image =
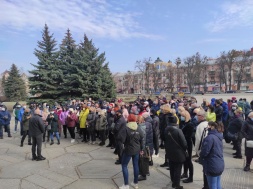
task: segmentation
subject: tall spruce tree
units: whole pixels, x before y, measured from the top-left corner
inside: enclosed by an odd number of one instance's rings
[[[25,83],[21,76],[18,69],[15,64],[12,64],[9,74],[9,77],[5,80],[4,85],[4,92],[6,97],[11,101],[16,101],[25,100],[27,96]]]
[[[93,43],[91,39],[90,41],[86,35],[84,35],[84,41],[80,43],[80,47],[79,50],[82,51],[78,54],[82,54],[82,59],[85,63],[86,71],[85,69],[86,75],[85,82],[87,89],[86,93],[82,94],[84,95],[92,97],[94,99],[105,98],[103,99],[114,98],[115,96],[115,86],[110,72],[108,68],[108,64],[106,63],[105,62],[105,53],[103,53],[99,54],[99,49],[95,48],[94,44]]]
[[[4,95],[4,89],[6,80],[5,75],[3,75],[1,81],[1,88],[0,93],[1,91]]]
[[[59,95],[60,91],[57,90],[60,85],[61,85],[62,81],[62,74],[57,61],[58,54],[57,49],[56,47],[57,43],[53,36],[53,34],[50,34],[47,24],[45,24],[44,29],[42,32],[42,40],[37,42],[39,46],[35,49],[34,53],[35,55],[38,59],[37,65],[33,64],[32,65],[36,68],[33,70],[29,71],[32,76],[30,78],[29,76],[30,92],[33,95],[37,95],[38,99],[49,100],[57,99]]]
[[[61,98],[64,99],[71,97],[74,98],[79,97],[82,95],[80,91],[79,84],[80,77],[78,74],[78,69],[79,69],[76,65],[76,60],[78,56],[77,51],[76,52],[77,47],[71,33],[69,29],[68,29],[66,33],[65,37],[60,45],[59,62],[61,66],[59,67],[62,69],[63,75],[63,83],[60,85],[58,90],[61,91]]]

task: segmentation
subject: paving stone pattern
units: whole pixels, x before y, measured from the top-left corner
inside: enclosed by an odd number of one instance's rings
[[[31,160],[31,146],[27,146],[27,138],[24,147],[19,147],[20,143],[20,133],[13,134],[13,138],[8,138],[4,132],[4,139],[0,141],[0,189],[76,189],[115,189],[123,184],[123,177],[120,165],[113,164],[117,158],[113,153],[113,149],[102,147],[98,145],[90,145],[86,143],[82,143],[80,138],[73,144],[70,143],[71,138],[61,139],[61,144],[48,145],[50,143],[44,143],[42,149],[42,154],[48,159],[39,162]],[[240,160],[232,158],[232,146],[229,144],[224,144],[224,152],[226,168],[222,176],[222,187],[225,189],[253,189],[253,171],[245,173],[242,169],[245,163],[244,159]],[[150,168],[150,176],[148,176],[146,181],[139,182],[139,189],[168,189],[172,188],[168,170],[159,166],[164,163],[164,150],[160,150],[160,156],[153,159],[155,165]],[[195,189],[203,187],[203,179],[202,166],[194,162],[194,182],[189,184],[182,184],[185,189]],[[130,160],[129,167],[129,182],[133,182],[133,172],[132,163]],[[11,128],[13,131],[13,122]]]

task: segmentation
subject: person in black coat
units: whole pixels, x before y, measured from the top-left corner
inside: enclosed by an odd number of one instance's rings
[[[121,164],[122,155],[123,151],[123,143],[125,138],[126,132],[125,133],[126,125],[126,121],[124,117],[122,115],[123,113],[121,109],[119,110],[117,110],[115,117],[115,125],[113,131],[115,137],[116,149],[119,159],[114,163],[118,165]]]
[[[192,136],[194,132],[194,126],[191,120],[190,114],[185,110],[181,112],[180,111],[181,116],[180,118],[181,128],[187,142],[187,151],[189,155],[184,163],[184,172],[181,176],[181,178],[186,178],[186,179],[182,181],[185,183],[189,183],[193,182],[193,172],[192,155],[192,151],[193,145],[192,140]],[[189,171],[189,178],[188,175],[188,169]]]
[[[186,156],[187,142],[181,129],[180,130],[177,124],[177,118],[173,115],[169,117],[168,121],[170,122],[170,126],[166,127],[164,135],[165,141],[165,147],[168,159],[169,159],[170,171],[170,175],[172,183],[172,187],[178,189],[183,189],[183,188],[180,184],[181,171],[183,163],[186,161]]]
[[[228,132],[234,135],[236,134],[238,136],[233,142],[236,152],[232,154],[235,155],[234,158],[241,159],[242,159],[241,147],[242,141],[242,136],[241,131],[243,124],[243,119],[241,115],[242,115],[242,110],[238,108],[234,111],[235,115],[235,117],[230,120],[228,127]]]
[[[41,151],[42,143],[43,134],[45,131],[44,123],[43,122],[41,114],[40,116],[41,111],[40,109],[36,109],[34,113],[34,116],[31,117],[29,123],[29,131],[32,138],[32,160],[36,160],[38,161],[47,159],[41,155]],[[37,156],[36,153],[36,146],[37,148]]]
[[[150,116],[152,117],[153,121],[153,140],[155,155],[156,156],[158,157],[159,155],[159,140],[160,136],[159,123],[159,118],[157,114],[156,110],[152,109],[151,111],[151,115]]]
[[[243,137],[245,137],[245,150],[246,162],[246,166],[244,167],[244,171],[250,171],[250,165],[252,161],[253,157],[253,148],[246,147],[248,146],[246,145],[247,141],[253,141],[253,112],[250,112],[248,115],[248,117],[244,123],[241,132],[242,130]]]

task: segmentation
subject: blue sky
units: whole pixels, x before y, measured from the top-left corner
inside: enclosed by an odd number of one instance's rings
[[[198,52],[209,57],[217,57],[221,51],[227,51],[232,49],[243,50],[250,49],[253,45],[253,0],[203,0],[199,1],[195,0],[68,0],[0,0],[0,73],[9,68],[13,62],[21,69],[26,72],[34,68],[29,64],[32,63],[36,64],[37,60],[33,53],[37,45],[37,41],[41,39],[41,32],[46,22],[54,36],[60,45],[67,29],[70,29],[77,44],[82,40],[84,33],[93,41],[96,47],[100,49],[100,52],[105,52],[109,66],[112,72],[125,72],[128,70],[135,70],[135,61],[150,57],[154,61],[158,56],[164,61],[170,61],[174,62],[177,57],[183,59]]]

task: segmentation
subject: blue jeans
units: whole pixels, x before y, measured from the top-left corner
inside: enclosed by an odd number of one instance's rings
[[[139,167],[138,163],[139,159],[139,153],[135,155],[131,156],[124,153],[123,152],[122,160],[121,165],[122,163],[122,169],[124,180],[124,184],[127,185],[128,185],[129,182],[128,177],[129,177],[128,174],[128,170],[127,166],[131,158],[132,158],[133,167],[134,173],[134,183],[136,184],[138,183]]]
[[[59,133],[59,132],[50,132],[50,138],[52,142],[54,139],[54,133],[55,133],[57,140],[60,140]]]
[[[215,177],[206,175],[209,188],[210,189],[222,189],[220,179],[221,181],[221,176],[217,176]]]

